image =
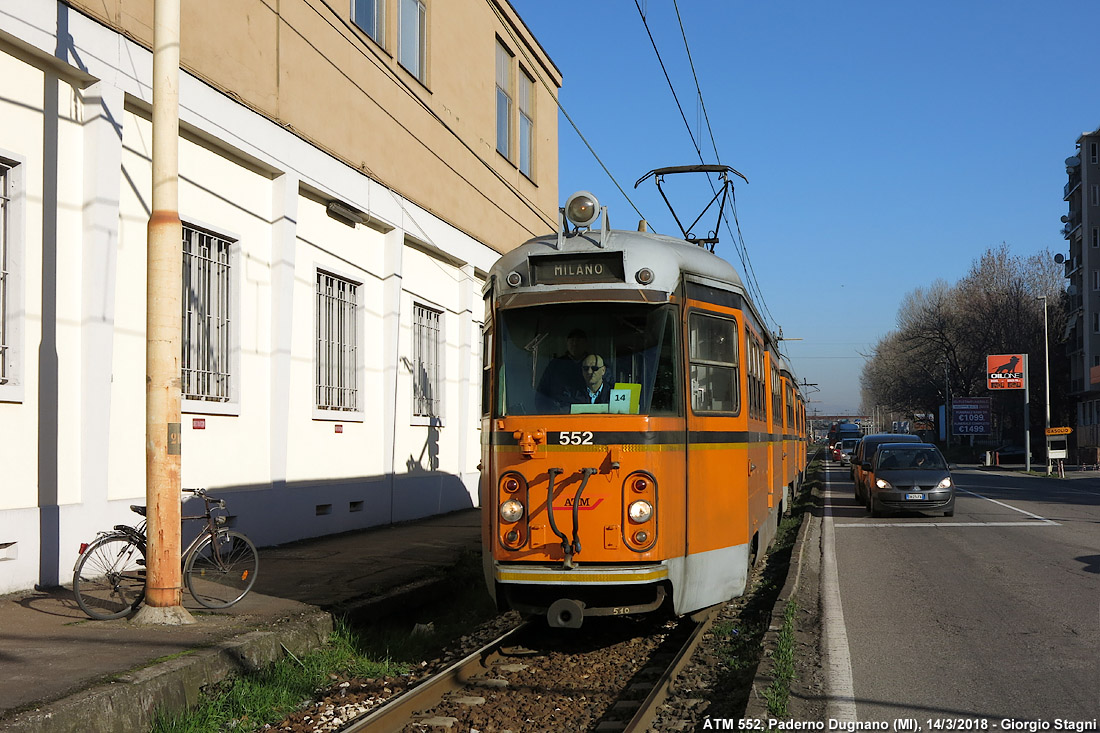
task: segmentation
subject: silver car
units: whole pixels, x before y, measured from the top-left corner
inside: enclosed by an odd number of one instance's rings
[[[868,504],[872,517],[879,517],[884,509],[897,510],[942,511],[946,517],[954,516],[956,489],[948,465],[936,445],[925,443],[884,443],[879,445],[871,462],[862,464],[863,471],[868,471],[865,482],[869,497]]]

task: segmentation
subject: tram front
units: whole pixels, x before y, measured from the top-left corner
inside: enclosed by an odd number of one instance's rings
[[[631,614],[657,610],[670,594],[670,561],[684,553],[685,431],[680,336],[681,316],[675,294],[679,273],[668,246],[684,243],[651,234],[576,228],[570,233],[564,221],[557,235],[533,240],[502,257],[492,271],[486,291],[481,492],[486,580],[499,605],[528,614],[545,614],[551,627],[579,627],[585,616]]]

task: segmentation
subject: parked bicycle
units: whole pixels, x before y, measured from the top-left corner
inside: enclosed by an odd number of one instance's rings
[[[144,601],[146,586],[146,506],[131,505],[130,509],[144,518],[135,526],[115,525],[113,531],[100,533],[93,542],[81,544],[79,557],[74,567],[73,590],[79,607],[93,619],[113,619],[126,616]],[[205,509],[202,515],[184,516],[182,520],[205,520],[205,525],[183,552],[183,579],[191,595],[202,606],[214,609],[226,608],[240,601],[252,588],[258,569],[258,553],[252,541],[242,533],[225,527],[227,519],[224,513],[226,506],[224,500],[210,496],[204,488],[183,490],[203,499]]]

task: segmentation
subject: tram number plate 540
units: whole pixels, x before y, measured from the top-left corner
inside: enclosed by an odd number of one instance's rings
[[[559,445],[591,445],[593,441],[593,433],[590,431],[563,431],[559,433]]]

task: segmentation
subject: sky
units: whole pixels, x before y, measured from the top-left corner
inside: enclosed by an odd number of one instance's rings
[[[1087,37],[1100,29],[1100,3],[1093,0],[928,0],[907,3],[879,0],[510,0],[564,77],[559,100],[578,130],[559,112],[559,200],[578,190],[590,190],[607,208],[613,228],[636,229],[639,209],[655,232],[680,233],[651,179],[634,190],[635,182],[653,168],[701,163],[723,163],[749,180],[734,179],[740,233],[773,328],[782,327],[782,347],[806,391],[811,415],[860,414],[860,370],[878,341],[893,329],[903,296],[938,279],[956,283],[986,249],[1007,243],[1016,256],[1069,251],[1060,232],[1066,164],[1081,133],[1100,128],[1100,86],[1094,73],[1097,47]],[[713,195],[704,178],[668,175],[664,186],[682,219],[693,220]],[[716,252],[743,271],[733,232],[722,226]],[[643,12],[684,113],[682,117],[641,18]],[[701,223],[714,228],[713,208]]]

